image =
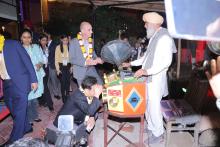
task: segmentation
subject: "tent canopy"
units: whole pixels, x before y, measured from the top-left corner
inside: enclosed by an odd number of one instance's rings
[[[163,0],[55,0],[58,1],[62,2],[75,3],[91,5],[95,7],[101,6],[105,6],[121,8],[131,9],[140,10],[154,11],[163,12],[165,11],[164,2]],[[51,1],[55,1],[53,0],[48,0]]]

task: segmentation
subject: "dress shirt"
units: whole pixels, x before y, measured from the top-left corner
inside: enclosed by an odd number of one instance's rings
[[[144,69],[146,70],[148,75],[153,75],[158,73],[164,70],[168,70],[170,63],[172,59],[172,53],[175,52],[172,47],[173,43],[171,36],[165,35],[159,39],[157,44],[156,46],[156,50],[154,55],[154,59],[152,67],[148,69]],[[146,59],[145,61],[147,54],[147,50],[144,55],[139,59],[131,62],[132,67],[133,66],[136,66],[145,65]],[[150,41],[149,39],[149,43],[150,45],[151,41],[154,37],[157,32],[151,37]],[[142,68],[143,70],[143,67]]]
[[[10,75],[9,77],[5,64],[3,52],[1,53],[0,54],[0,76],[3,80],[10,79]]]

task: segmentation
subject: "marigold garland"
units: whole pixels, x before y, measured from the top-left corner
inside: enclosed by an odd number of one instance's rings
[[[93,41],[91,37],[90,36],[88,40],[89,46],[89,53],[87,53],[87,52],[82,39],[82,35],[80,31],[77,35],[77,38],[79,42],[82,53],[85,59],[91,59],[92,58],[93,50]]]
[[[4,44],[5,39],[4,36],[0,35],[0,54],[3,50]]]

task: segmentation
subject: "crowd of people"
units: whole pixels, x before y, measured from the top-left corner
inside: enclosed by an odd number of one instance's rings
[[[19,41],[11,40],[3,40],[0,49],[0,75],[3,80],[4,94],[4,100],[11,113],[14,122],[12,131],[9,139],[5,145],[11,144],[21,138],[27,133],[32,131],[33,122],[40,122],[41,120],[37,110],[38,103],[43,106],[48,107],[49,111],[54,111],[53,102],[53,97],[61,98],[64,104],[58,113],[51,129],[56,132],[57,126],[57,120],[60,115],[74,115],[74,122],[77,126],[78,137],[87,136],[89,131],[94,127],[98,109],[101,105],[99,98],[102,92],[103,81],[96,70],[94,65],[103,64],[103,60],[95,54],[94,43],[92,37],[92,25],[88,22],[82,22],[80,25],[80,31],[75,38],[70,40],[67,34],[60,37],[60,43],[56,44],[52,39],[50,33],[46,32],[40,34],[39,39],[37,44],[32,43],[33,33],[28,29],[24,29],[21,34]],[[172,54],[176,52],[175,44],[173,39],[165,28],[161,27],[164,21],[162,16],[154,12],[143,14],[143,19],[149,41],[146,52],[141,51],[142,40],[139,41],[136,46],[137,51],[136,56],[131,63],[122,63],[122,67],[137,66],[142,66],[134,74],[135,77],[146,77],[147,96],[146,94],[147,104],[146,114],[147,126],[145,130],[149,136],[146,144],[157,143],[163,141],[164,133],[162,114],[160,108],[160,102],[163,97],[168,95],[167,80],[167,72],[172,60]],[[69,96],[70,85],[70,81],[73,76],[76,79],[79,89]],[[219,72],[219,67],[211,71],[214,75]],[[207,73],[209,79],[213,79],[211,75]]]

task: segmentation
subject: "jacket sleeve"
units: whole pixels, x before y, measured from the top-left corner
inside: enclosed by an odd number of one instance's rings
[[[135,60],[131,62],[131,66],[139,66],[143,64],[146,54],[139,59]]]
[[[28,54],[20,43],[16,41],[15,44],[15,48],[16,48],[18,53],[26,68],[29,73],[30,78],[31,82],[32,83],[36,83],[38,82],[34,67],[33,66],[33,65],[30,58]]]
[[[81,50],[78,49],[79,44],[77,40],[75,39],[73,39],[70,43],[69,50],[69,54],[70,62],[71,64],[83,67],[85,67],[85,60],[86,59],[82,58],[81,54],[82,54]]]
[[[95,59],[98,57],[95,51],[95,50],[94,48],[92,58]]]
[[[88,104],[87,100],[83,99],[83,100],[79,98],[77,98],[76,104],[82,112],[83,112],[87,115],[90,116],[94,116],[101,104],[101,103],[98,98],[96,98],[94,97],[91,104]]]

